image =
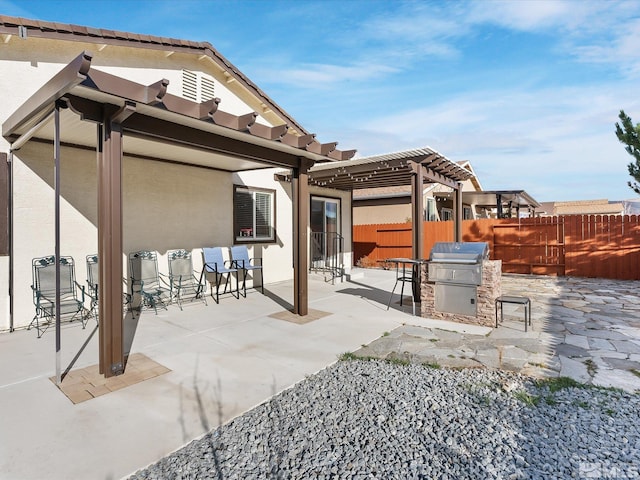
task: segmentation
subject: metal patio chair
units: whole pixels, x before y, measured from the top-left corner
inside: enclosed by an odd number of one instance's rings
[[[56,320],[56,267],[55,256],[37,257],[32,260],[32,285],[33,297],[36,313],[28,329],[35,325],[39,339],[46,330]],[[60,274],[60,315],[65,317],[72,321],[79,317],[84,329],[88,320],[89,310],[84,306],[85,296],[84,287],[76,282],[75,273],[75,264],[73,258],[69,256],[59,258]]]
[[[86,255],[87,279],[87,294],[90,299],[90,310],[97,318],[98,314],[98,298],[99,276],[99,266],[97,253],[95,255]]]
[[[87,255],[86,259],[87,273],[87,294],[90,298],[91,306],[91,312],[96,315],[96,320],[98,320],[99,300],[98,294],[99,290],[99,259],[97,254],[90,255]],[[126,308],[130,303],[131,295],[125,291],[127,289],[123,287],[123,304]]]
[[[197,279],[193,270],[192,255],[189,251],[182,249],[168,252],[169,279],[173,296],[176,300],[182,311],[182,303],[185,298],[191,298],[191,300],[202,300],[207,305],[205,290],[206,282]]]
[[[158,270],[157,253],[153,251],[145,251],[132,252],[129,255],[131,282],[131,301],[133,309],[134,298],[139,294],[139,308],[146,306],[153,309],[157,315],[158,306],[167,309],[167,305],[171,302],[172,294],[170,284]]]
[[[206,247],[202,249],[204,264],[200,278],[201,282],[207,273],[215,275],[215,298],[213,295],[213,284],[212,282],[211,294],[215,301],[219,304],[219,289],[221,280],[225,280],[225,284],[223,294],[227,293],[227,287],[234,298],[239,298],[239,290],[237,273],[238,269],[233,267],[233,261],[229,260],[225,261],[222,249],[221,247]],[[234,295],[231,283],[231,278],[232,274],[236,274],[236,292]]]
[[[260,271],[261,283],[260,282],[262,294],[264,294],[263,269],[262,264],[262,258],[249,258],[248,249],[246,245],[231,246],[231,256],[233,261],[234,267],[243,272],[243,280],[242,287],[243,295],[246,299],[246,277],[249,272],[256,271]],[[259,262],[259,265],[256,265],[255,262]],[[255,275],[254,280],[255,282]]]

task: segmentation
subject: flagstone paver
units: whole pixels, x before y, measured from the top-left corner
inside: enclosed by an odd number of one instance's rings
[[[589,349],[590,345],[588,340],[585,336],[570,334],[566,334],[564,338],[564,343],[575,346],[580,347],[584,349]]]
[[[398,358],[403,355],[406,360],[456,368],[480,366],[518,371],[540,377],[567,376],[579,381],[595,385],[621,388],[631,391],[640,390],[640,296],[640,281],[518,275],[502,275],[502,291],[503,295],[526,295],[531,299],[533,327],[525,333],[521,321],[522,307],[514,306],[505,311],[505,321],[486,335],[477,335],[433,327],[411,326],[411,321],[359,350],[356,355],[383,358]]]
[[[605,339],[599,338],[588,338],[588,348],[595,350],[608,350],[613,351],[616,349],[611,342]]]

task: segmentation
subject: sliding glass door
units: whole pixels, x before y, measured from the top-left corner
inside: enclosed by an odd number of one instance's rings
[[[311,235],[312,239],[311,244],[311,257],[312,267],[319,268],[324,268],[332,265],[336,265],[341,242],[340,229],[340,200],[321,197],[312,197],[311,202],[311,212],[310,219]]]

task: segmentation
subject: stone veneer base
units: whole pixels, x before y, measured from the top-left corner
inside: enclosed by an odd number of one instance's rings
[[[495,299],[501,295],[501,260],[487,260],[483,262],[482,275],[482,285],[478,286],[477,293],[477,316],[471,316],[437,311],[435,308],[435,284],[428,281],[428,264],[422,265],[421,282],[421,316],[427,318],[440,319],[462,323],[495,327]]]

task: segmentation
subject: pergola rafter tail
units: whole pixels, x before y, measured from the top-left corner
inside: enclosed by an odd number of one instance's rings
[[[52,78],[13,113],[2,125],[2,136],[12,142],[19,137],[18,130],[24,129],[26,125],[35,125],[43,118],[53,111],[55,101],[59,99],[78,85],[86,80],[91,64],[92,57],[90,53],[83,52]]]

